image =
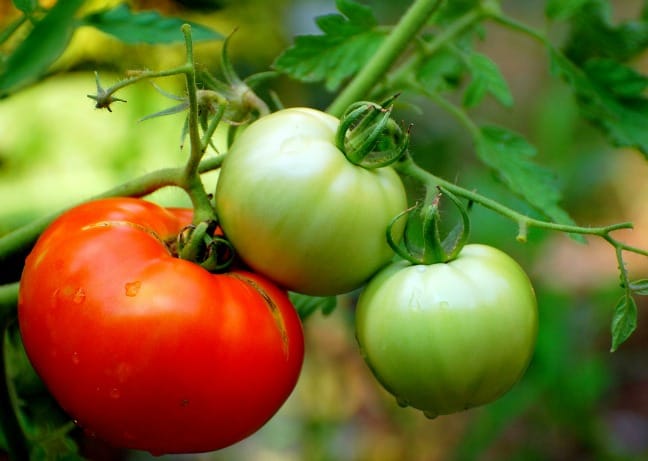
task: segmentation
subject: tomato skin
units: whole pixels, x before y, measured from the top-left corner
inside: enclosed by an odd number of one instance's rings
[[[174,238],[187,223],[190,213],[180,210],[167,210],[139,199],[117,198],[84,204],[64,214],[43,233],[26,262],[20,286],[18,313],[21,333],[28,357],[58,403],[87,431],[119,447],[147,450],[155,454],[212,451],[232,444],[257,431],[279,408],[295,387],[303,359],[303,338],[301,323],[284,291],[257,274],[241,271],[214,275],[191,262],[172,257],[163,241]]]
[[[520,379],[528,365],[534,349],[538,323],[536,298],[530,281],[520,266],[506,254],[490,246],[470,244],[464,247],[456,260],[446,264],[412,265],[406,262],[394,263],[376,275],[359,297],[356,315],[356,336],[365,360],[378,380],[400,403],[422,410],[430,417],[456,412],[491,402],[506,392]]]
[[[265,116],[250,125],[235,141],[222,166],[216,191],[216,207],[222,227],[243,261],[256,271],[265,275],[290,290],[311,295],[332,295],[344,293],[359,287],[394,256],[385,239],[385,232],[391,220],[407,207],[405,190],[396,172],[390,167],[368,170],[350,163],[334,143],[339,120],[323,112],[306,108],[290,108]],[[396,226],[393,234],[398,235],[400,227]]]

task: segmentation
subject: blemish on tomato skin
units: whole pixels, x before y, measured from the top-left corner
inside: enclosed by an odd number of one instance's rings
[[[141,281],[133,281],[135,282],[130,282],[126,283],[124,287],[125,289],[125,295],[129,297],[136,297],[141,287]]]
[[[73,303],[77,304],[81,304],[85,301],[86,297],[86,291],[82,288],[78,288],[75,292],[72,299]]]

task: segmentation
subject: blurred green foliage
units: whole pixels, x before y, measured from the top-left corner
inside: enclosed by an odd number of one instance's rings
[[[496,403],[461,414],[428,420],[412,409],[401,409],[375,382],[359,356],[352,333],[353,296],[339,299],[339,308],[326,317],[317,312],[306,321],[307,359],[298,387],[283,409],[266,427],[242,443],[217,453],[181,459],[221,460],[344,461],[595,460],[648,461],[648,304],[645,297],[639,299],[639,330],[617,353],[609,354],[609,319],[618,294],[612,249],[582,246],[544,231],[533,231],[527,244],[515,242],[516,225],[482,208],[474,207],[472,240],[498,246],[516,257],[531,272],[540,302],[540,334],[533,362],[520,384]],[[76,43],[76,57],[70,51],[57,65],[60,70],[72,69],[0,101],[0,234],[148,171],[185,162],[180,145],[182,115],[137,122],[140,118],[167,107],[168,102],[145,83],[127,89],[120,94],[128,103],[114,105],[114,113],[95,111],[86,95],[94,92],[93,66],[121,71],[141,59],[141,66],[176,64],[182,59],[181,49],[143,46],[129,55],[126,47],[111,48],[110,39],[95,35],[96,43]],[[476,119],[499,123],[523,133],[538,149],[538,158],[555,172],[564,196],[563,205],[579,224],[601,224],[633,219],[646,247],[648,212],[647,166],[638,151],[607,148],[602,135],[582,120],[565,84],[551,76],[543,49],[533,42],[490,26],[478,49],[499,65],[516,102],[510,109],[489,100],[470,112]],[[189,18],[209,24],[224,34],[239,26],[230,55],[242,73],[265,69],[298,28],[302,32],[315,14],[333,10],[333,1],[284,0],[271,9],[264,0],[243,0],[239,2],[197,2],[200,11],[161,2]],[[430,102],[404,99],[395,116],[413,124],[412,152],[421,165],[446,178],[454,178],[518,210],[534,214],[533,210],[507,193],[478,162],[462,128]],[[332,97],[320,88],[279,79],[274,84],[284,103],[324,107]],[[115,452],[85,434],[73,433],[90,459],[151,460],[148,454]],[[541,26],[542,2],[509,0],[502,5],[510,14]],[[369,0],[380,22],[392,22],[403,10],[396,2]],[[167,205],[189,204],[179,191],[163,190],[149,198]],[[640,1],[619,0],[611,2],[617,17],[630,16],[642,6]],[[208,45],[197,47],[203,64],[217,69],[217,47]],[[648,276],[648,264],[632,259],[631,267],[638,278]],[[159,82],[168,91],[183,94],[180,80]],[[637,67],[648,68],[646,55],[635,56]],[[589,51],[572,43],[572,51],[581,57]],[[103,81],[117,80],[121,73],[103,73]],[[216,178],[211,174],[204,179],[209,186]]]

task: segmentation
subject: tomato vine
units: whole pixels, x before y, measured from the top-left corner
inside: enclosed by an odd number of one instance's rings
[[[487,93],[505,106],[512,105],[512,96],[496,65],[485,55],[456,43],[487,22],[529,37],[546,50],[551,72],[566,82],[583,108],[584,117],[600,127],[613,146],[632,146],[647,155],[646,140],[633,129],[624,129],[623,123],[637,114],[634,101],[646,102],[642,92],[648,81],[642,80],[619,58],[594,55],[589,63],[572,57],[549,40],[549,35],[507,15],[496,0],[483,0],[447,14],[451,6],[440,0],[414,0],[393,27],[379,30],[369,8],[352,0],[336,0],[340,14],[318,23],[323,33],[310,41],[299,41],[278,58],[272,72],[257,74],[242,80],[236,73],[228,55],[229,37],[224,40],[221,57],[222,80],[195,63],[193,30],[207,37],[214,37],[194,23],[181,25],[186,61],[170,69],[129,72],[128,77],[105,89],[96,73],[95,108],[112,111],[112,105],[124,101],[116,95],[127,86],[177,75],[184,78],[186,94],[181,97],[160,92],[180,103],[144,119],[186,111],[183,140],[189,139],[185,165],[177,168],[164,168],[124,182],[90,199],[117,197],[143,197],[163,187],[181,188],[193,205],[193,221],[181,235],[178,255],[219,273],[227,266],[216,255],[220,250],[235,251],[235,246],[214,235],[226,205],[219,205],[219,195],[205,189],[201,175],[219,169],[233,156],[230,151],[217,152],[212,143],[217,128],[227,125],[229,150],[240,129],[273,116],[270,104],[255,91],[257,84],[280,73],[304,81],[325,81],[327,89],[337,89],[343,81],[347,84],[335,95],[322,116],[340,123],[335,137],[324,139],[346,156],[354,167],[379,170],[388,166],[417,184],[424,194],[421,233],[431,236],[434,242],[417,246],[409,255],[398,246],[399,234],[387,230],[387,240],[398,255],[414,264],[449,263],[460,256],[471,224],[462,202],[483,207],[513,222],[517,227],[516,239],[523,244],[532,228],[565,233],[582,242],[585,236],[600,238],[613,247],[623,294],[614,309],[611,326],[613,352],[636,330],[637,308],[634,296],[647,294],[647,280],[632,280],[623,257],[627,252],[648,257],[648,250],[616,239],[615,231],[634,228],[630,221],[595,227],[578,226],[559,205],[560,193],[543,183],[545,169],[530,159],[536,151],[523,137],[504,127],[478,124],[466,110],[480,103]],[[509,207],[477,191],[422,168],[410,153],[410,128],[393,120],[396,95],[407,91],[428,100],[450,116],[470,136],[476,157],[487,167],[500,173],[503,184],[541,215],[538,219]],[[0,237],[0,263],[28,251],[62,211],[37,220]],[[346,56],[344,47],[326,58],[313,58],[313,47],[341,46],[339,40],[362,36],[371,51],[358,69],[339,65],[341,74],[334,73],[338,56]],[[0,44],[6,41],[32,17],[47,18],[68,32],[75,27],[73,16],[82,2],[52,8],[27,11],[0,35]],[[470,77],[460,103],[440,90],[452,86],[437,69],[426,69],[426,64],[444,52],[453,59],[452,65],[468,70]],[[31,68],[18,68],[21,72],[0,75],[0,95],[7,95],[29,84],[29,78],[40,76],[53,56],[41,56]],[[437,224],[439,194],[447,196],[461,209],[462,221],[447,241],[441,241]],[[6,335],[8,322],[15,317],[19,286],[18,282],[0,286],[0,320]],[[389,254],[355,281],[325,288],[308,286],[302,293],[333,296],[358,287],[393,255]],[[294,64],[294,60],[321,59],[333,76],[322,75]],[[330,297],[309,296],[303,319],[322,305],[325,311],[332,309]],[[2,409],[10,413],[2,432],[21,431],[10,408]],[[548,18],[569,14],[558,2],[549,2]],[[26,44],[7,60],[9,68],[19,65],[27,50]],[[9,448],[15,458],[23,457],[22,438],[17,436],[17,444]],[[291,285],[282,279],[282,286],[301,289],[306,285]],[[606,68],[611,76],[602,77],[595,71]],[[78,23],[93,23],[92,14]],[[451,407],[453,411],[468,403],[462,401]],[[424,402],[419,407],[439,413]],[[6,389],[0,389],[1,398],[10,394]],[[65,43],[57,42],[55,48],[61,50]],[[626,78],[638,84],[626,86]],[[212,146],[216,155],[206,155]],[[270,265],[279,257],[273,253]]]

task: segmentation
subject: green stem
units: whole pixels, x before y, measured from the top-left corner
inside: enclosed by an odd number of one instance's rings
[[[0,325],[4,324],[15,315],[18,296],[19,282],[4,285],[0,285]]]
[[[531,227],[540,228],[555,231],[585,235],[595,235],[603,238],[616,248],[620,247],[624,250],[648,256],[648,251],[627,245],[613,239],[609,235],[612,231],[632,228],[633,224],[628,222],[613,224],[608,226],[592,227],[583,227],[572,225],[555,223],[532,218],[507,207],[496,201],[470,190],[464,188],[432,174],[421,168],[409,157],[394,166],[398,171],[419,181],[430,188],[440,186],[448,190],[456,195],[483,206],[517,223],[519,227],[518,240],[525,241],[527,229]]]
[[[413,75],[413,70],[417,68],[422,61],[428,58],[439,50],[458,35],[470,27],[484,17],[486,13],[482,10],[477,8],[469,11],[445,28],[429,42],[424,44],[423,52],[413,55],[408,59],[388,77],[389,87],[397,87],[402,85]]]
[[[185,168],[168,168],[155,171],[121,184],[98,195],[92,197],[85,201],[102,198],[127,196],[134,197],[143,197],[161,188],[171,186],[183,187],[184,182],[183,177]],[[13,255],[27,252],[46,227],[66,209],[53,214],[40,218],[5,235],[0,238],[0,263],[6,261]],[[197,169],[200,174],[219,168],[226,154],[207,158],[201,161]]]
[[[193,53],[193,47],[191,35],[191,28],[187,23],[181,27],[185,38],[187,61],[185,73],[189,104],[188,123],[190,145],[190,155],[184,170],[183,180],[183,187],[190,197],[194,208],[194,223],[215,219],[215,214],[201,180],[198,172],[200,163],[204,153],[199,131],[199,124],[196,77]]]
[[[375,84],[383,78],[386,73],[434,12],[441,4],[443,0],[416,0],[410,7],[370,60],[341,93],[337,97],[332,103],[327,110],[332,115],[340,117],[349,105],[358,100],[365,98]]]

